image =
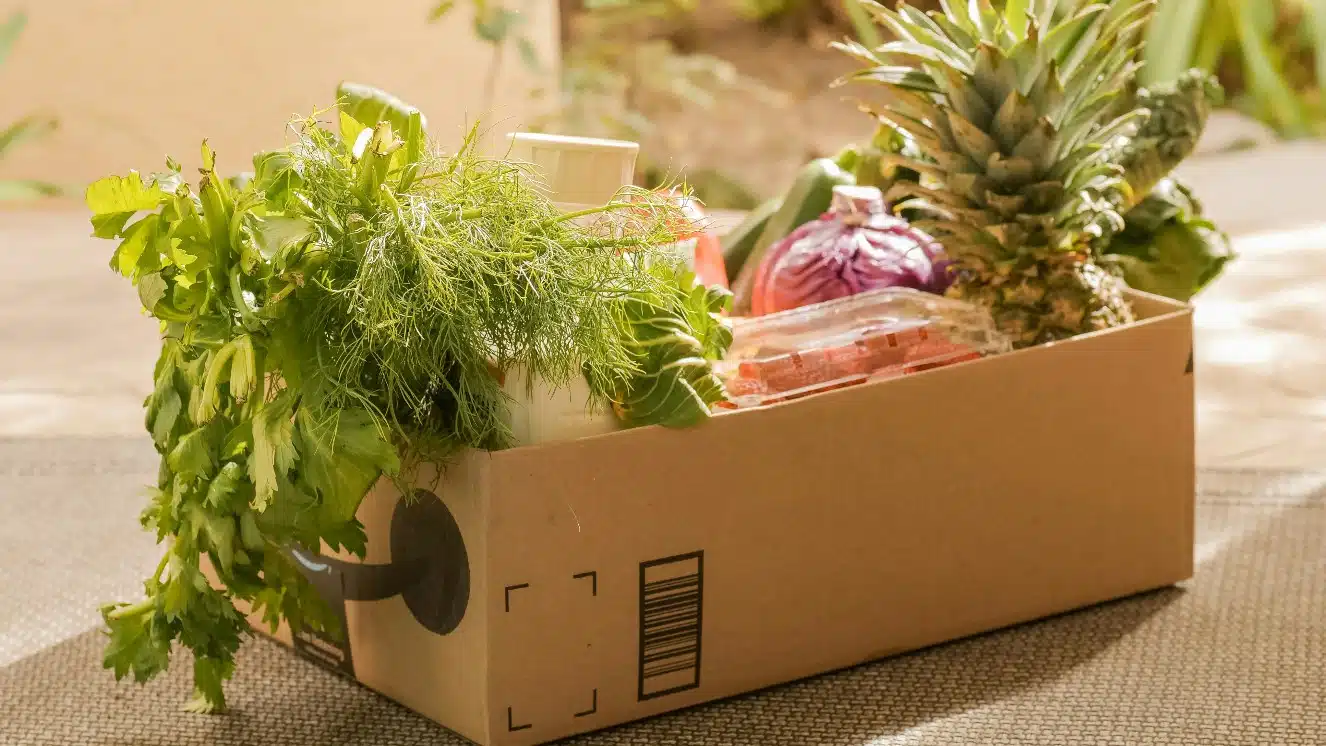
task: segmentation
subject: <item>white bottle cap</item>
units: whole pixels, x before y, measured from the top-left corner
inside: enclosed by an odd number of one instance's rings
[[[639,144],[635,142],[531,133],[511,133],[509,137],[511,144],[509,159],[535,165],[542,180],[546,196],[555,203],[598,206],[609,202],[623,186],[633,183]]]

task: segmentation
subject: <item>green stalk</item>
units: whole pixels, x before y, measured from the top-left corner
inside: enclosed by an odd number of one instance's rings
[[[648,241],[637,238],[627,238],[619,239],[607,238],[579,241],[569,245],[578,248],[595,248],[599,249],[610,248],[638,248],[651,245]]]
[[[286,286],[269,298],[266,305],[269,306],[278,303],[286,298],[298,287],[298,283],[290,282]]]
[[[261,323],[252,312],[243,296],[243,292],[240,278],[239,265],[235,264],[230,271],[229,282],[232,300],[247,330],[254,331],[261,328]]]
[[[586,209],[563,214],[549,221],[546,221],[544,225],[548,227],[584,217],[600,214],[629,206],[628,203],[613,202],[599,207],[591,208]]]
[[[476,220],[484,216],[486,212],[481,208],[472,208],[455,214],[447,215],[438,219],[438,225],[448,225],[463,221]]]
[[[163,554],[163,555],[152,577],[152,581],[159,582],[162,574],[168,566],[171,555],[169,551]]]
[[[230,228],[233,211],[233,204],[225,190],[224,182],[217,179],[213,172],[207,172],[200,181],[199,194],[204,216],[213,247],[223,267],[228,267],[231,261]]]
[[[131,605],[118,608],[106,614],[109,620],[119,620],[127,618],[140,616],[155,609],[155,600],[148,598]]]

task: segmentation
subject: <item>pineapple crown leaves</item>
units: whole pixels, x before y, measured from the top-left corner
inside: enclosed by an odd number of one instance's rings
[[[1121,224],[1112,195],[1127,188],[1116,156],[1146,116],[1144,108],[1118,114],[1118,100],[1137,73],[1136,52],[1156,0],[1118,0],[1109,4],[1064,0],[1009,0],[1000,11],[989,0],[941,1],[941,10],[926,13],[902,3],[894,10],[872,0],[859,0],[877,22],[889,29],[897,39],[871,49],[851,41],[834,45],[869,66],[839,82],[862,81],[877,84],[889,106],[877,116],[911,134],[928,162],[898,163],[939,180],[945,190],[927,190],[903,184],[894,196],[918,198],[897,208],[936,208],[943,224],[964,223],[988,235],[973,248],[996,247],[1015,252],[1028,241],[1066,248]]]

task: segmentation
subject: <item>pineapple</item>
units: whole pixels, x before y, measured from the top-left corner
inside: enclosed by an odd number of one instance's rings
[[[929,178],[894,184],[889,196],[899,209],[924,209],[934,217],[918,224],[942,239],[956,272],[950,295],[984,305],[1017,346],[1035,345],[1127,323],[1134,318],[1121,280],[1096,262],[1092,243],[1123,228],[1120,212],[1133,201],[1121,155],[1148,113],[1119,98],[1133,88],[1141,35],[1154,7],[1154,0],[1115,0],[1109,4],[1063,0],[1072,6],[1062,21],[1055,21],[1059,0],[1008,0],[1001,11],[988,0],[940,0],[941,10],[924,13],[903,3],[895,11],[870,0],[860,0],[898,38],[871,50],[851,42],[836,45],[871,66],[848,79],[878,84],[888,106],[875,115],[911,134],[924,157],[884,156]]]

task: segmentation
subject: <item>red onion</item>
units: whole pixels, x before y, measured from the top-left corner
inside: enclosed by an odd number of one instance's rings
[[[752,315],[759,316],[885,287],[905,287],[942,294],[951,282],[941,247],[934,239],[887,211],[881,191],[876,187],[836,186],[830,210],[816,220],[802,226],[772,246],[758,268],[752,295]]]

